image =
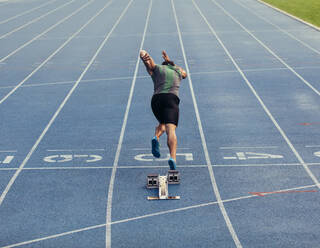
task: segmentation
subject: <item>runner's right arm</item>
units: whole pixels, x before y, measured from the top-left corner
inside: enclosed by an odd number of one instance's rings
[[[151,57],[146,51],[142,50],[140,52],[140,57],[142,60],[149,74],[152,75],[154,69],[156,65],[154,62],[154,61]]]

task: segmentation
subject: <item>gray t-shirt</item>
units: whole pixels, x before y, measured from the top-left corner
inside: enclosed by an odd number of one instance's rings
[[[175,94],[178,98],[179,96],[179,89],[182,78],[182,74],[177,66],[167,65],[156,65],[151,76],[154,84],[154,94],[169,93]]]

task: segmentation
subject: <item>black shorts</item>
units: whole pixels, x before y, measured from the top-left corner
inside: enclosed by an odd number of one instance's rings
[[[159,123],[164,124],[172,123],[178,126],[179,116],[179,105],[180,101],[178,97],[174,94],[170,93],[160,93],[162,94],[157,94],[153,95],[151,102],[152,111],[159,122]]]

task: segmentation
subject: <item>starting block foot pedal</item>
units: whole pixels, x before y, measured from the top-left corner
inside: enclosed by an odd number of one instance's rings
[[[169,196],[168,191],[168,184],[180,184],[180,174],[178,171],[174,170],[169,170],[167,175],[163,176],[161,176],[157,174],[149,174],[147,177],[147,188],[158,188],[159,197],[149,197],[146,199],[151,200],[179,200],[181,196]]]
[[[159,175],[157,174],[149,174],[147,177],[147,188],[158,188],[159,186]]]
[[[169,170],[167,176],[168,180],[168,184],[180,184],[180,175],[179,171],[175,170]]]

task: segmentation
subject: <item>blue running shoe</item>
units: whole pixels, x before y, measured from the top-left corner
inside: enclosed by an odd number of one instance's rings
[[[170,165],[170,170],[176,170],[176,163],[174,159],[172,158],[171,157],[168,161],[169,167]]]
[[[154,157],[159,158],[160,156],[160,145],[158,140],[156,136],[154,138],[153,137],[151,142],[152,144],[152,153]]]

